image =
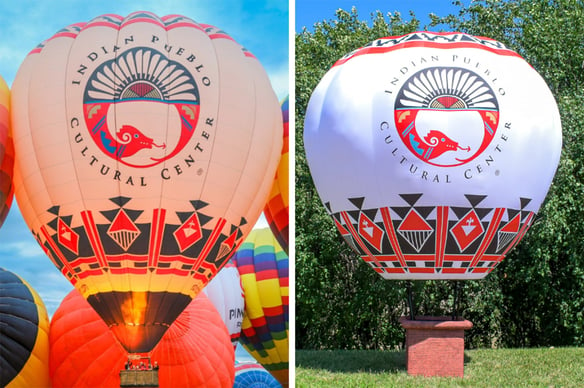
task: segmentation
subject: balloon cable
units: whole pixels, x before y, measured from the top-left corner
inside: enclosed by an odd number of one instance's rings
[[[412,285],[412,281],[407,279],[406,284],[407,294],[407,299],[410,315],[410,320],[415,320],[414,308],[413,304]]]
[[[453,309],[452,316],[452,320],[458,320],[459,314],[460,294],[460,281],[454,279],[453,284],[454,292]]]

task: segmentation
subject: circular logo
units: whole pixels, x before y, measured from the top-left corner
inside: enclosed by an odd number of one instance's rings
[[[472,71],[463,68],[447,67],[432,67],[417,72],[406,81],[398,93],[395,102],[394,117],[397,131],[404,144],[417,158],[431,165],[449,167],[466,164],[484,151],[491,142],[497,130],[499,118],[499,106],[494,92],[484,79]]]
[[[200,104],[198,87],[193,77],[186,67],[152,48],[138,47],[119,54],[116,58],[103,63],[94,70],[87,82],[83,100],[84,116],[87,127],[94,142],[106,155],[128,166],[142,168],[156,165],[174,156],[183,149],[193,135],[198,120]]]

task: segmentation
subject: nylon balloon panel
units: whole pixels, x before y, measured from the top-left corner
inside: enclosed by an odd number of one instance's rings
[[[419,32],[397,37],[381,38],[344,56],[326,73],[311,96],[304,125],[304,142],[308,164],[319,196],[343,237],[376,272],[388,279],[479,279],[491,272],[526,233],[545,197],[558,165],[561,149],[561,122],[555,99],[540,75],[516,53],[497,41],[458,33]]]
[[[219,313],[230,335],[234,351],[239,341],[244,312],[244,298],[242,285],[239,273],[234,263],[230,260],[209,283],[203,290],[203,291],[211,301]]]
[[[158,377],[159,387],[231,387],[234,379],[234,354],[225,329],[217,312],[210,301],[203,295],[198,295],[181,314],[165,334],[158,345],[150,355],[151,362],[159,364]],[[75,289],[66,296],[53,316],[50,333],[51,382],[53,387],[120,387],[120,371],[128,360],[128,356],[99,316]]]
[[[13,179],[14,159],[14,148],[13,141],[10,129],[9,105],[10,95],[8,87],[4,80],[0,76],[0,227],[6,218],[12,203],[14,191]]]
[[[235,371],[235,379],[233,388],[246,388],[250,387],[261,388],[278,388],[282,386],[265,368],[258,364],[248,364],[244,363],[238,364],[236,362]]]
[[[285,252],[288,253],[289,227],[289,98],[288,95],[281,105],[283,119],[284,139],[282,152],[275,179],[264,210],[264,214],[272,232]]]
[[[288,327],[289,323],[288,288],[288,257],[279,245],[270,229],[266,228],[252,231],[246,240],[237,251],[233,259],[239,270],[244,290],[245,302],[245,310],[240,341],[247,351],[283,384],[287,384],[288,378]]]
[[[0,349],[0,386],[4,387],[35,386],[49,386],[48,362],[49,352],[48,343],[49,321],[44,304],[34,289],[17,275],[0,267]]]
[[[188,302],[208,283],[242,242],[260,214],[268,194],[281,146],[281,117],[278,102],[261,64],[229,36],[177,14],[161,18],[144,11],[126,16],[102,15],[85,24],[70,25],[32,51],[22,65],[13,84],[13,118],[17,156],[18,201],[22,202],[23,216],[47,255],[60,270],[107,319],[112,328],[131,331],[125,339],[156,332],[158,337]],[[146,351],[158,338],[144,338],[139,346],[124,345],[130,351]],[[118,321],[122,317],[134,317],[129,321]]]
[[[377,273],[386,278],[434,278],[441,275],[449,277],[482,278],[497,266],[526,233],[534,218],[534,213],[520,208],[514,209],[481,207],[484,196],[467,196],[468,203],[467,207],[429,206],[415,206],[422,195],[403,195],[403,206],[367,209],[363,198],[351,198],[355,209],[336,213],[332,216],[339,231],[346,241]],[[520,204],[524,207],[529,203],[529,199],[522,198]]]

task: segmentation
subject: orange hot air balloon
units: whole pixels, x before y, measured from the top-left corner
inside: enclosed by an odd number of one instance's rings
[[[160,17],[144,11],[127,16],[103,15],[85,23],[68,26],[32,51],[21,65],[12,88],[12,117],[16,155],[15,176],[16,196],[26,222],[49,258],[95,309],[129,353],[150,353],[171,323],[227,261],[257,220],[267,199],[281,149],[281,111],[266,74],[258,60],[223,31],[178,15]]]
[[[169,328],[151,355],[152,365],[156,362],[159,366],[158,373],[159,387],[232,387],[234,380],[234,354],[226,328],[212,303],[205,295],[201,294],[194,299]],[[128,360],[124,351],[117,343],[115,338],[101,319],[77,291],[74,290],[65,297],[53,317],[50,328],[50,374],[53,387],[120,387],[120,371]]]
[[[7,216],[12,203],[14,191],[13,181],[14,149],[10,128],[10,94],[9,89],[3,78],[0,76],[0,227],[2,225]]]
[[[276,175],[268,201],[264,209],[264,214],[272,232],[285,252],[288,253],[289,233],[289,96],[284,99],[281,106],[283,119],[283,145],[282,152]]]
[[[0,267],[0,386],[8,388],[25,387],[49,387],[49,321],[45,305],[35,290],[25,281],[15,274]]]

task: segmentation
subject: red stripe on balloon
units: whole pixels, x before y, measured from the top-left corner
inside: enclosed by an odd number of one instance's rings
[[[108,267],[108,265],[103,246],[99,237],[99,234],[91,211],[82,211],[81,214],[84,226],[85,226],[90,243],[96,255],[96,258],[101,267]]]
[[[346,211],[342,211],[341,214],[344,220],[346,225],[354,239],[361,248],[372,261],[375,262],[377,267],[381,267],[381,265],[375,257],[368,249],[359,237],[357,232],[354,227]]]
[[[492,219],[490,223],[486,233],[478,250],[473,260],[470,265],[470,267],[475,267],[482,258],[486,250],[494,237],[498,227],[505,212],[505,208],[496,208]],[[480,271],[473,271],[471,272],[482,272]]]
[[[163,235],[165,224],[164,222],[166,213],[166,209],[154,209],[153,214],[152,229],[150,237],[148,259],[148,267],[156,267],[158,263],[159,259],[162,242]]]
[[[351,59],[359,56],[373,54],[381,54],[397,50],[401,50],[407,48],[415,48],[419,47],[443,49],[479,48],[482,50],[488,51],[499,55],[508,56],[513,56],[521,58],[521,56],[515,52],[508,49],[498,49],[470,42],[454,42],[450,43],[440,42],[441,43],[425,41],[410,41],[406,42],[400,43],[390,47],[376,47],[370,46],[359,49],[354,53],[347,57],[341,59],[336,62],[333,67],[339,66],[345,63]]]
[[[390,240],[391,245],[395,252],[397,259],[402,267],[407,267],[405,259],[400,247],[395,229],[393,225],[388,207],[384,207],[380,209],[384,225]]]
[[[42,226],[40,229],[43,235],[53,251],[58,257],[64,266],[71,275],[76,276],[75,273],[72,268],[68,261],[64,256],[50,236],[47,231],[45,226]]]
[[[444,206],[438,206],[437,209],[436,241],[436,249],[435,268],[441,268],[443,265],[445,251],[446,241],[448,234],[448,207]]]
[[[206,258],[212,248],[216,242],[219,236],[221,231],[226,223],[226,220],[222,218],[219,218],[215,227],[213,230],[200,254],[192,268],[197,269]]]

